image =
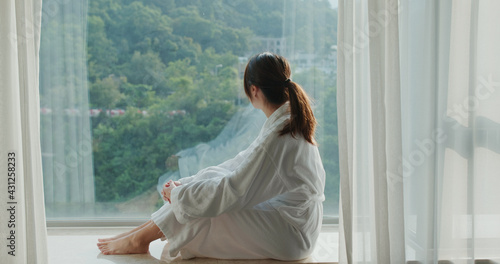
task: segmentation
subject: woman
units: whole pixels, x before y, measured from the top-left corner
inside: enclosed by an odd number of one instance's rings
[[[236,157],[221,164],[204,169],[193,176],[165,184],[162,193],[164,200],[169,202],[152,215],[152,219],[131,231],[109,239],[100,239],[98,245],[103,254],[147,253],[150,242],[160,238],[168,239],[169,254],[174,258],[179,252],[183,258],[202,257],[229,259],[257,259],[270,258],[282,260],[296,260],[306,258],[311,254],[320,231],[323,209],[325,174],[314,138],[316,121],[306,94],[299,85],[290,80],[291,71],[288,63],[284,57],[267,52],[252,57],[247,64],[244,79],[244,90],[254,107],[262,110],[268,118],[256,140],[245,150],[239,153]]]

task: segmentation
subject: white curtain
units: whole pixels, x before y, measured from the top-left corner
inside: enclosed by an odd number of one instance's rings
[[[46,236],[41,157],[40,142],[38,76],[38,62],[40,31],[41,0],[0,1],[0,122],[1,126],[0,133],[0,173],[1,207],[0,262],[5,263],[47,263]]]
[[[441,259],[457,263],[472,263],[476,259],[500,260],[500,42],[500,1],[478,1],[462,0],[458,1],[401,1],[401,25],[400,29],[402,92],[403,118],[403,148],[402,169],[404,177],[406,242],[407,259],[425,263],[434,263]]]
[[[41,136],[43,169],[45,186],[44,187],[47,218],[84,216],[95,216],[95,199],[94,176],[92,153],[91,121],[89,113],[89,89],[87,79],[87,13],[88,0],[77,1],[46,1],[43,6],[42,31],[40,50],[40,97],[41,107],[44,111],[41,116]]]
[[[500,52],[500,1],[463,1],[407,0],[398,2],[385,0],[347,1],[339,1],[339,41],[338,97],[340,164],[341,170],[340,263],[403,263],[413,261],[417,263],[470,263],[484,259],[496,261],[500,258]]]
[[[402,194],[403,186],[397,171],[401,155],[401,125],[398,38],[398,1],[355,1],[339,1],[338,48],[338,105],[340,169],[340,226],[339,230],[340,242],[339,261],[350,263],[404,263],[404,250],[403,200]]]

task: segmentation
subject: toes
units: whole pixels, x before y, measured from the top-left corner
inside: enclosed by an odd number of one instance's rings
[[[107,247],[104,251],[105,256],[106,255],[109,255],[113,254],[114,251],[108,248]]]
[[[104,242],[101,242],[97,244],[98,248],[101,249],[107,246],[108,243]]]
[[[103,247],[102,249],[101,247],[101,252],[106,255],[110,255],[109,254],[110,251],[108,247]]]

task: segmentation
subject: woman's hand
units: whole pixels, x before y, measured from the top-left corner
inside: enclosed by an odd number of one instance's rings
[[[170,180],[170,181],[166,183],[163,187],[161,194],[164,201],[168,201],[170,204],[171,202],[170,198],[172,189],[176,187],[181,185],[182,184],[178,181],[174,181]]]

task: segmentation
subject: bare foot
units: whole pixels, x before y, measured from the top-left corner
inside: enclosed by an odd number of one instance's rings
[[[116,240],[123,237],[127,236],[141,229],[146,226],[149,222],[149,221],[129,231],[122,233],[110,238],[102,238],[104,239],[99,238],[98,241],[101,242],[106,242]]]
[[[149,248],[149,243],[141,243],[137,241],[133,235],[127,235],[129,236],[122,237],[114,240],[101,242],[97,244],[101,252],[106,255],[129,254],[143,254],[148,252]]]
[[[98,248],[102,253],[106,255],[117,254],[142,254],[148,252],[149,244],[153,241],[162,237],[163,234],[157,225],[151,220],[150,220],[143,225],[133,230],[134,232],[128,235],[112,240],[97,243]]]

